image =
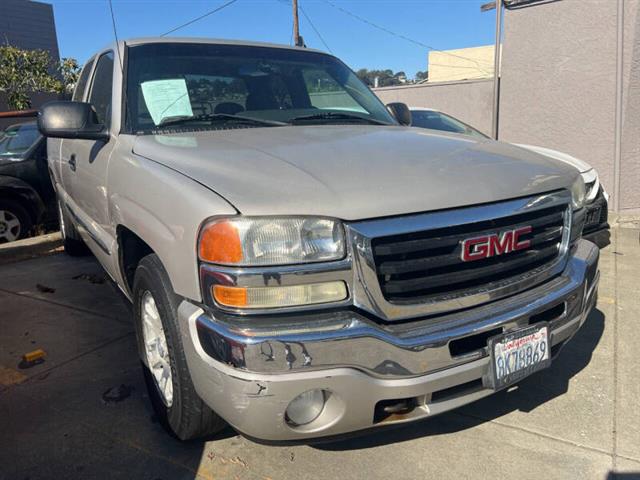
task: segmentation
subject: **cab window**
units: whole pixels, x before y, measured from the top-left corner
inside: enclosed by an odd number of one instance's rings
[[[88,102],[89,101],[95,109],[99,122],[104,124],[109,128],[111,117],[112,85],[114,61],[113,52],[109,52],[102,55],[98,60],[96,66]]]
[[[72,98],[73,101],[83,101],[85,91],[92,68],[94,63],[94,59],[90,59],[86,64],[83,69],[76,85]]]

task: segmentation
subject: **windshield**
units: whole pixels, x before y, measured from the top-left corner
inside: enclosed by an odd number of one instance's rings
[[[35,123],[28,123],[30,124],[14,125],[9,127],[0,134],[0,157],[13,157],[22,158],[36,142],[41,137]]]
[[[159,43],[130,47],[128,51],[127,82],[127,131],[138,133],[152,132],[162,128],[181,129],[248,128],[247,118],[269,121],[252,123],[252,127],[275,126],[274,122],[301,124],[357,123],[370,124],[397,124],[385,107],[348,67],[334,57],[321,53],[264,47],[206,44]],[[246,119],[238,122],[219,116],[214,122],[211,117],[216,114],[233,115]]]
[[[489,138],[481,132],[454,118],[441,112],[426,110],[412,110],[412,126],[417,127],[470,135],[486,139]]]

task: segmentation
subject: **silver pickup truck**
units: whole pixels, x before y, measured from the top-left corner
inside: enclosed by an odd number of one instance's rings
[[[213,433],[229,424],[250,437],[268,440],[297,440],[330,436],[429,417],[488,396],[549,365],[582,324],[597,299],[599,249],[582,238],[585,188],[579,172],[569,165],[531,151],[487,139],[412,128],[406,105],[383,105],[343,62],[322,52],[285,46],[216,40],[152,38],[122,41],[101,51],[86,63],[71,101],[50,103],[41,109],[38,128],[48,139],[49,166],[57,195],[66,251],[77,255],[87,246],[132,303],[140,355],[153,404],[170,431],[183,440]]]

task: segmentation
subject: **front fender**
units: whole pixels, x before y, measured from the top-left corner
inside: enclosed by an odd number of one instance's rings
[[[120,225],[135,233],[139,237],[157,254],[166,270],[176,294],[197,301],[201,299],[196,246],[200,225],[208,218],[215,215],[234,215],[238,212],[225,200],[207,188],[187,177],[150,160],[133,155],[128,158],[111,163],[109,171],[109,198],[110,222],[115,232]]]

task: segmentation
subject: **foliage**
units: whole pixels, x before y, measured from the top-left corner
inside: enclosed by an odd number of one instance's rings
[[[416,73],[415,80],[408,79],[404,71],[393,72],[391,69],[381,70],[369,70],[364,68],[357,71],[356,73],[360,79],[368,85],[372,87],[375,85],[375,78],[378,77],[378,86],[381,87],[398,85],[422,81],[428,78],[428,71],[420,71]]]
[[[418,82],[428,80],[428,71],[417,71],[415,75],[415,81]]]
[[[31,107],[31,101],[30,94],[34,92],[41,92],[62,93],[69,92],[77,80],[80,68],[76,60],[66,58],[58,65],[53,60],[48,52],[43,50],[25,50],[9,45],[1,45],[0,50],[0,92],[4,92],[7,96],[7,102],[10,110],[23,110]]]
[[[81,67],[75,58],[63,58],[59,66],[59,71],[62,78],[61,83],[58,87],[58,91],[61,93],[65,93],[71,95],[79,78]]]
[[[374,86],[376,76],[378,79],[378,86],[381,87],[397,85],[403,83],[398,75],[389,69],[385,70],[369,70],[364,68],[357,71],[356,73],[360,79],[370,86]]]

